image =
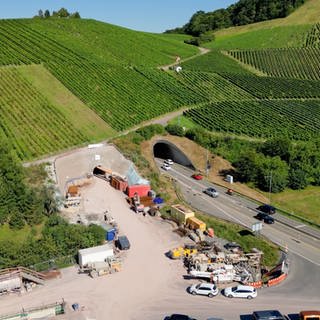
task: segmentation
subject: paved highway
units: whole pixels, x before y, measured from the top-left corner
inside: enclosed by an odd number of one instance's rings
[[[186,202],[195,208],[216,217],[231,221],[239,224],[251,229],[252,224],[259,221],[253,217],[257,214],[257,204],[245,198],[235,195],[231,196],[226,194],[226,189],[218,186],[213,186],[219,191],[219,198],[212,198],[202,192],[204,189],[213,185],[205,179],[200,181],[194,180],[191,176],[194,171],[178,164],[173,164],[171,170],[165,171],[161,169],[162,173],[169,175],[178,183],[181,192]],[[310,262],[320,267],[320,231],[284,216],[277,213],[272,216],[275,218],[275,224],[270,225],[264,224],[262,229],[261,234],[282,247]],[[160,158],[155,160],[160,167],[163,162]]]
[[[172,313],[185,313],[199,320],[206,319],[210,317],[218,317],[226,320],[230,319],[251,320],[251,315],[254,310],[264,310],[277,309],[289,316],[289,319],[297,319],[297,313],[302,310],[320,309],[320,294],[319,290],[320,276],[320,232],[316,230],[276,213],[274,217],[276,221],[273,225],[264,225],[261,234],[281,246],[288,248],[288,254],[290,265],[289,277],[281,284],[275,287],[259,289],[258,297],[250,301],[239,299],[228,299],[220,295],[212,299],[191,296],[184,291],[189,284],[186,280],[177,280],[175,294],[169,295],[166,301],[166,311],[158,309],[156,304],[146,308],[145,317],[151,320],[161,319]],[[226,194],[226,189],[218,186],[214,186],[219,192],[219,198],[212,198],[203,193],[203,189],[213,185],[205,180],[197,181],[190,177],[194,171],[174,163],[171,170],[165,171],[160,169],[162,173],[170,176],[176,181],[185,200],[193,207],[216,217],[237,223],[251,229],[252,224],[258,221],[255,219],[257,203],[236,195],[230,196]],[[164,160],[156,159],[156,163],[160,166]],[[180,264],[178,260],[173,263]]]

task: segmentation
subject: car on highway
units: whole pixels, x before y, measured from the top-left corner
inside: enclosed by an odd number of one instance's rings
[[[166,171],[171,170],[171,166],[169,164],[163,163],[161,167],[162,169]]]
[[[214,198],[217,198],[219,195],[218,191],[214,188],[213,187],[210,187],[206,188],[203,192],[208,195]]]
[[[169,159],[165,159],[167,160],[164,160],[164,164],[173,165],[174,161],[173,163],[173,160]]]
[[[281,314],[278,310],[264,310],[262,311],[254,311],[252,315],[252,318],[255,320],[286,320],[286,317]]]
[[[257,292],[255,287],[251,286],[238,285],[238,286],[224,288],[224,294],[226,297],[233,298],[242,298],[251,299],[256,297],[257,296]]]
[[[257,219],[264,222],[264,223],[269,224],[274,224],[275,221],[274,218],[266,213],[262,212],[260,212],[254,217]]]
[[[257,210],[268,214],[272,214],[276,213],[276,209],[275,207],[268,204],[262,204],[264,205],[260,205],[257,209]]]
[[[202,180],[203,179],[203,175],[198,173],[194,174],[191,176],[191,177],[196,180]]]
[[[194,318],[192,318],[187,315],[179,314],[172,314],[171,316],[165,317],[165,320],[197,320]]]
[[[205,283],[200,283],[191,285],[188,289],[189,292],[193,295],[203,295],[207,296],[211,298],[217,295],[219,292],[215,284],[209,283],[203,282]]]

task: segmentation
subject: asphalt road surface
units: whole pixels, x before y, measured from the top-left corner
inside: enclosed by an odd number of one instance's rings
[[[320,231],[276,213],[274,214],[275,224],[271,225],[263,224],[261,234],[282,247],[287,248],[290,267],[288,277],[283,283],[274,287],[260,289],[257,298],[249,302],[242,299],[229,299],[220,295],[208,301],[205,297],[197,297],[171,298],[168,304],[166,315],[176,312],[184,313],[199,319],[207,319],[211,316],[226,319],[235,319],[250,320],[253,310],[265,310],[278,309],[284,314],[288,315],[289,319],[297,319],[298,312],[302,310],[320,309]],[[251,229],[252,224],[258,221],[254,217],[257,213],[257,203],[236,195],[231,196],[226,194],[226,189],[212,184],[205,180],[198,181],[191,178],[193,171],[177,164],[172,165],[171,170],[166,171],[160,168],[163,161],[162,159],[155,159],[162,173],[170,176],[176,181],[185,200],[194,208],[219,218],[237,223]],[[219,198],[212,198],[202,192],[209,186],[213,186],[219,193]],[[155,307],[151,313],[146,312],[147,318],[152,320],[159,319],[159,311]],[[185,291],[186,282],[177,284],[181,289]]]
[[[257,214],[257,204],[245,198],[235,195],[231,196],[226,194],[226,189],[212,184],[205,179],[200,181],[192,178],[193,171],[183,166],[177,164],[173,164],[170,170],[166,171],[160,168],[161,172],[170,176],[175,179],[186,202],[196,209],[222,219],[234,222],[250,229],[254,223],[259,221],[253,217]],[[275,224],[269,225],[262,223],[262,227],[261,234],[280,246],[285,249],[320,267],[320,231],[284,216],[277,213],[272,216],[275,218]],[[212,198],[202,192],[209,186],[213,186],[219,193],[219,198]],[[156,159],[157,164],[161,167],[163,159]]]

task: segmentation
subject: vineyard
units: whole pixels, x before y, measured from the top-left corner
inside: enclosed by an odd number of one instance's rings
[[[244,68],[236,61],[225,55],[218,50],[214,50],[205,55],[200,56],[195,59],[190,60],[181,64],[184,70],[196,71],[211,72],[219,73],[222,72],[239,73],[252,74]]]
[[[238,100],[243,100],[254,99],[254,96],[250,94],[246,91],[233,84],[229,81],[225,79],[218,74],[205,72],[196,72],[184,71],[177,74],[176,78],[180,80],[182,84],[197,93],[197,95],[203,97],[203,101],[210,101],[215,102],[229,100],[227,101]]]
[[[257,98],[267,99],[290,98],[305,99],[320,98],[320,81],[308,80],[293,79],[289,79],[269,77],[262,77],[251,75],[229,74],[223,74],[222,76],[233,84],[238,86],[249,93]]]
[[[117,65],[129,65],[156,66],[168,64],[174,62],[175,55],[179,54],[182,58],[194,55],[198,53],[198,49],[193,46],[188,46],[183,43],[183,39],[189,38],[186,36],[177,38],[170,35],[154,34],[143,32],[138,32],[121,27],[93,20],[81,19],[72,19],[68,20],[62,19],[27,19],[22,21],[24,26],[28,29],[33,29],[64,46],[69,48],[91,61],[99,63]]]
[[[16,67],[2,67],[0,70],[0,137],[8,139],[21,159],[30,159],[42,155],[54,152],[68,147],[86,142],[89,140],[82,132],[65,120],[64,115],[56,108],[41,94],[20,75]]]
[[[305,46],[308,47],[313,47],[320,48],[320,23],[316,23],[318,24],[315,24],[308,34],[306,40]]]
[[[219,103],[211,103],[199,108],[191,109],[183,113],[185,116],[206,129],[228,133],[244,135],[260,138],[265,138],[277,136],[282,137],[286,137],[296,140],[306,140],[320,135],[320,100],[315,100],[311,101],[287,100],[270,101],[266,100],[258,101],[227,101]]]
[[[272,77],[291,78],[318,80],[320,79],[320,48],[292,48],[288,49],[275,49],[253,50],[247,50],[243,51],[239,50],[232,50],[227,53],[239,61],[256,69],[261,71],[267,75]]]
[[[120,131],[167,112],[172,111],[188,103],[194,103],[196,94],[181,95],[182,90],[177,80],[171,79],[171,83],[164,88],[158,85],[158,82],[165,83],[168,78],[167,74],[155,71],[147,76],[131,67],[113,66],[92,61],[82,57],[78,54],[45,36],[27,27],[19,21],[8,20],[0,22],[0,42],[3,54],[0,64],[21,64],[44,63],[48,70],[69,89],[72,93],[78,97],[114,129]],[[173,81],[177,83],[172,86]],[[167,90],[170,85],[170,91]]]

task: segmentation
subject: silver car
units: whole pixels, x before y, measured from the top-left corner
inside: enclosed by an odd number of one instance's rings
[[[200,284],[195,284],[189,287],[189,292],[194,295],[204,295],[209,297],[213,297],[217,295],[219,291],[218,290],[215,284],[207,283],[198,283]]]
[[[233,298],[235,297],[240,298],[244,298],[251,299],[256,297],[257,296],[257,292],[255,287],[251,286],[237,285],[239,286],[225,288],[224,290],[224,294],[226,297]]]
[[[219,193],[218,192],[215,188],[211,187],[209,187],[203,191],[206,194],[214,198],[218,197]]]

